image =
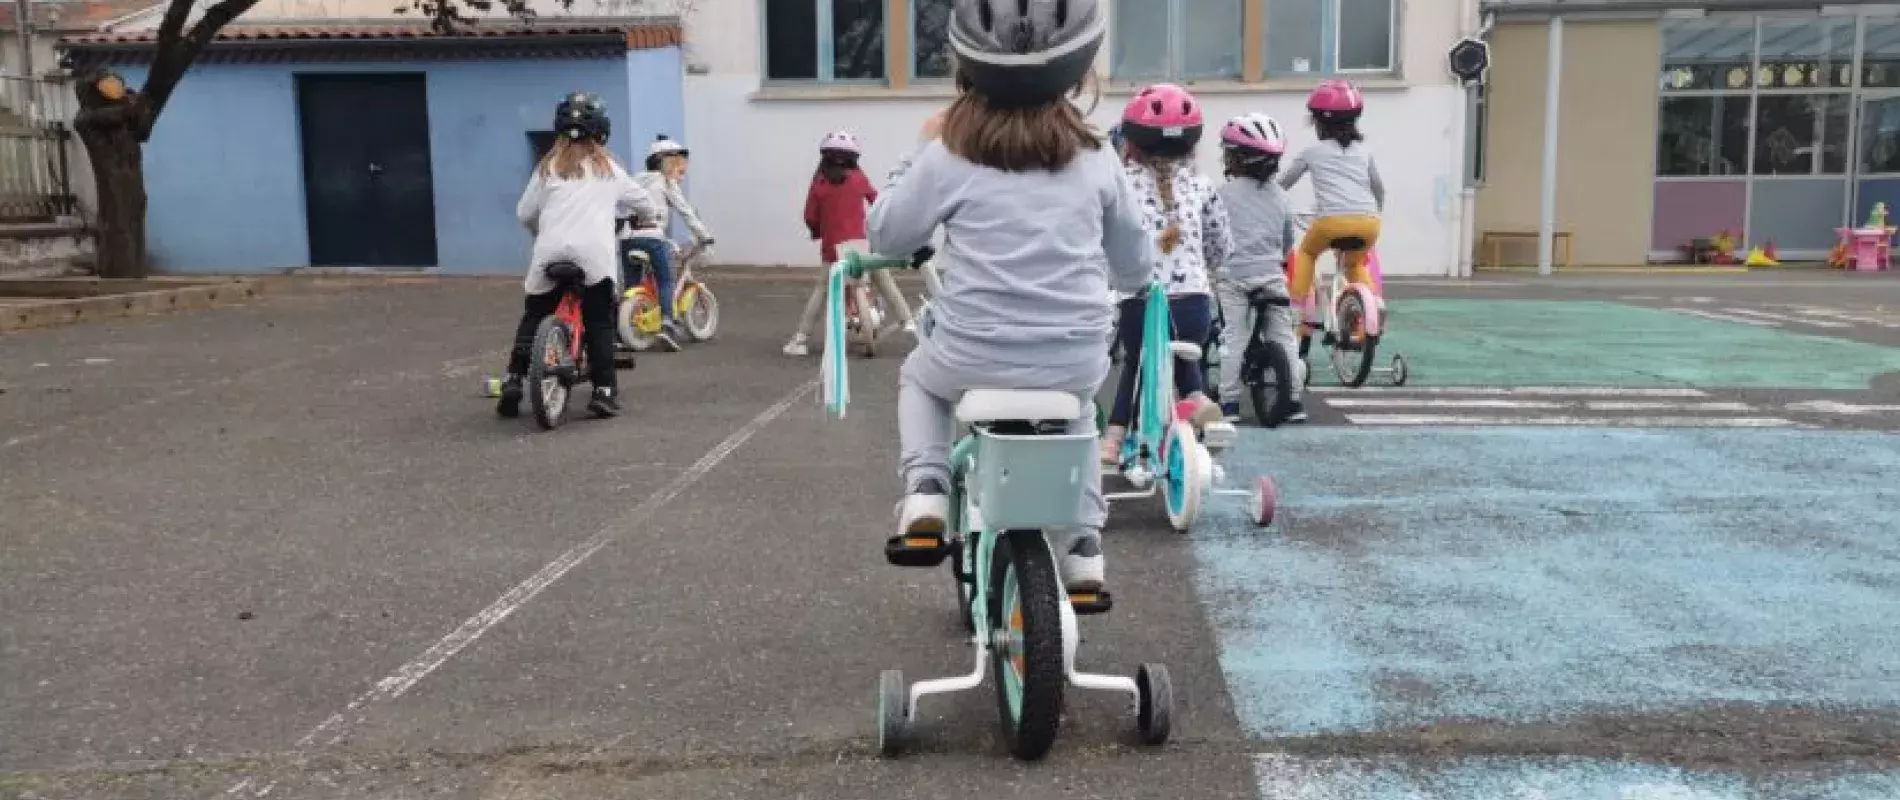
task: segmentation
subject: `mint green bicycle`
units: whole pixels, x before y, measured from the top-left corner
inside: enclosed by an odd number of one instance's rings
[[[1141,743],[1158,746],[1170,737],[1173,712],[1172,684],[1165,665],[1145,663],[1132,678],[1077,671],[1078,615],[1106,613],[1113,605],[1109,594],[1067,595],[1044,531],[1080,524],[1080,501],[1098,449],[1094,434],[1068,432],[1067,425],[1087,411],[1082,397],[1055,391],[973,390],[957,401],[954,416],[966,433],[952,448],[949,526],[944,545],[895,537],[886,546],[886,560],[898,566],[929,568],[949,562],[957,590],[960,610],[975,651],[973,670],[965,675],[907,683],[901,670],[884,670],[878,682],[878,751],[887,758],[900,754],[916,723],[918,703],[925,696],[961,692],[979,687],[994,666],[998,708],[1007,748],[1018,759],[1035,760],[1047,755],[1059,731],[1065,686],[1122,693],[1128,696]],[[910,260],[848,254],[831,268],[823,394],[829,410],[842,416],[848,393],[845,355],[831,344],[843,335],[843,283],[873,270],[908,266]],[[928,336],[931,318],[928,300],[918,316],[919,335]],[[933,266],[921,263],[931,295],[939,292]]]

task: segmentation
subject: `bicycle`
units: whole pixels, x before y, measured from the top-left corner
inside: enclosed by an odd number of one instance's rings
[[[1163,744],[1172,733],[1173,687],[1165,665],[1144,663],[1132,677],[1084,673],[1075,668],[1080,615],[1106,613],[1113,605],[1109,593],[1067,595],[1044,531],[1080,524],[1080,500],[1096,454],[1096,437],[1066,430],[1085,410],[1082,397],[1058,391],[972,390],[955,402],[955,418],[966,433],[953,445],[948,528],[942,548],[934,537],[922,543],[898,535],[885,544],[888,563],[929,569],[950,561],[961,613],[976,654],[970,674],[908,683],[901,670],[883,670],[878,681],[878,749],[885,758],[900,755],[913,729],[922,697],[977,689],[994,667],[999,715],[1009,752],[1023,761],[1045,757],[1059,732],[1065,686],[1127,694],[1142,743]],[[917,260],[932,295],[940,292],[934,269],[926,259],[883,258],[848,252],[832,267],[828,286],[827,349],[824,396],[828,409],[842,417],[847,399],[844,361],[830,346],[842,335],[844,283],[871,270],[897,268]],[[927,301],[919,329],[929,326]]]
[[[663,323],[657,299],[659,292],[649,255],[640,249],[627,248],[631,279],[625,288],[618,309],[617,329],[621,344],[632,351],[645,352],[657,345]],[[682,251],[669,240],[668,245],[675,253],[678,266],[673,288],[674,316],[682,322],[681,328],[689,340],[695,342],[709,341],[716,334],[719,321],[719,307],[716,295],[693,275],[693,267],[703,260],[710,248],[698,242]]]
[[[1249,515],[1258,526],[1271,525],[1278,496],[1271,477],[1257,476],[1251,489],[1232,490],[1219,487],[1226,474],[1214,461],[1214,453],[1225,451],[1238,437],[1233,425],[1224,421],[1209,424],[1198,434],[1187,418],[1192,413],[1187,401],[1174,398],[1174,360],[1200,363],[1204,347],[1192,342],[1171,341],[1171,324],[1165,285],[1156,280],[1147,287],[1142,346],[1136,357],[1137,380],[1130,428],[1124,438],[1116,466],[1118,472],[1135,490],[1104,495],[1110,501],[1147,498],[1159,491],[1172,528],[1181,534],[1190,531],[1199,519],[1208,495],[1249,496]]]
[[[585,282],[585,273],[579,265],[569,261],[556,261],[545,265],[544,271],[562,293],[557,309],[538,324],[530,350],[531,356],[524,380],[534,417],[543,430],[552,430],[564,422],[572,387],[588,374],[581,295]]]
[[[1304,299],[1306,308],[1299,330],[1300,359],[1307,359],[1314,331],[1321,332],[1321,344],[1328,348],[1329,362],[1343,386],[1359,388],[1374,374],[1382,375],[1394,386],[1403,386],[1409,378],[1409,366],[1402,353],[1394,353],[1387,368],[1374,366],[1378,347],[1384,332],[1384,304],[1372,287],[1347,281],[1340,259],[1336,255],[1331,271],[1317,276],[1312,292]],[[1382,282],[1376,254],[1360,237],[1344,237],[1328,243],[1328,249],[1337,254],[1366,250],[1367,266],[1376,285]],[[1315,215],[1311,213],[1296,213],[1295,218],[1303,236]],[[1316,303],[1322,281],[1325,287],[1325,305]],[[1310,383],[1311,369],[1306,372]]]
[[[1276,428],[1290,417],[1294,409],[1293,388],[1296,382],[1290,354],[1267,337],[1269,315],[1277,308],[1291,308],[1291,299],[1268,296],[1262,288],[1248,290],[1248,300],[1253,321],[1244,350],[1241,366],[1241,383],[1247,387],[1251,404],[1261,427]],[[1210,396],[1219,401],[1225,400],[1219,396],[1221,360],[1220,355],[1226,321],[1217,304],[1217,314],[1208,342],[1204,344],[1201,364]]]

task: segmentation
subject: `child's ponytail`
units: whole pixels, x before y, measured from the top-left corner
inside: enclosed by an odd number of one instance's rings
[[[1143,158],[1143,164],[1155,172],[1157,195],[1161,202],[1163,214],[1168,223],[1162,232],[1158,244],[1162,254],[1167,255],[1180,245],[1183,237],[1179,222],[1175,218],[1174,213],[1176,202],[1174,180],[1176,172],[1174,159],[1151,157]]]

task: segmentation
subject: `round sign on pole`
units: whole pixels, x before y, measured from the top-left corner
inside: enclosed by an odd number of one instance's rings
[[[1464,38],[1450,49],[1448,60],[1451,73],[1465,83],[1477,83],[1483,81],[1489,65],[1489,44],[1478,38]]]

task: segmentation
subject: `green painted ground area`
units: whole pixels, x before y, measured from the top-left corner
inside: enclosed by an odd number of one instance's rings
[[[1405,353],[1411,369],[1411,382],[1422,385],[1491,385],[1685,386],[1755,388],[1865,389],[1875,376],[1900,370],[1900,349],[1699,318],[1621,303],[1511,300],[1420,299],[1391,301],[1392,329],[1380,351]],[[1322,350],[1313,351],[1314,384],[1337,382]]]

